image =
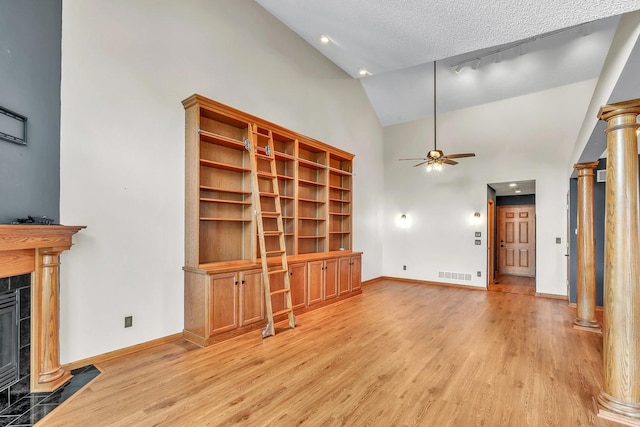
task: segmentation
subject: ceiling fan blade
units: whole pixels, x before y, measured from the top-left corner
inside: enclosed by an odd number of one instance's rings
[[[444,158],[442,161],[443,163],[451,165],[455,165],[459,163],[453,160],[447,159],[449,158]]]
[[[426,158],[404,158],[400,159],[397,159],[400,161],[415,160],[413,161],[418,160],[429,160]]]
[[[420,166],[422,165],[428,162],[428,160],[427,162],[426,160],[422,162],[415,165],[413,166],[416,167]]]
[[[464,158],[467,157],[475,157],[475,153],[462,153],[458,154],[452,154],[444,156],[445,159]]]

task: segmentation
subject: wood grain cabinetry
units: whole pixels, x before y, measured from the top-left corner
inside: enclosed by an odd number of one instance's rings
[[[341,295],[360,290],[361,288],[361,255],[340,257],[338,260],[338,295]]]
[[[204,324],[200,331],[205,339],[217,334],[226,332],[264,320],[264,293],[261,270],[253,270],[206,275],[206,291],[202,296],[203,301],[199,302],[192,300],[188,302],[192,305],[197,304],[203,306],[203,314],[200,322]]]
[[[332,258],[323,260],[311,261],[307,263],[308,278],[307,283],[307,296],[308,294],[307,305],[313,305],[332,298],[337,297],[338,269],[337,258]]]
[[[350,257],[351,263],[350,262],[351,270],[350,274],[351,280],[351,291],[357,291],[361,290],[361,254],[355,255]]]
[[[194,94],[183,102],[185,109],[185,337],[201,345],[207,345],[217,340],[217,336],[233,335],[257,327],[265,318],[264,285],[261,276],[258,228],[255,217],[254,199],[259,188],[252,188],[252,173],[267,173],[262,168],[267,160],[259,160],[252,166],[249,149],[258,149],[248,142],[250,133],[255,136],[254,144],[264,149],[270,136],[273,140],[273,148],[277,174],[269,189],[260,188],[264,180],[258,182],[260,192],[278,192],[292,292],[293,307],[296,313],[355,294],[351,278],[348,288],[339,288],[339,258],[355,254],[352,249],[352,191],[353,155],[277,125]],[[277,297],[272,300],[274,312],[284,308],[284,300]],[[283,286],[283,277],[271,279],[272,291]],[[265,239],[268,251],[271,240]],[[350,277],[354,267],[350,264]]]
[[[325,300],[329,300],[338,296],[338,260],[339,259],[335,258],[325,260],[324,281],[325,296]]]

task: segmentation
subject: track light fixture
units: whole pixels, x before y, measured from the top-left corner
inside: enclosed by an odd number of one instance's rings
[[[467,66],[464,64],[459,64],[454,68],[454,72],[457,74],[458,74]]]
[[[486,53],[486,54],[455,64],[452,67],[455,73],[460,74],[466,68],[470,68],[474,70],[478,70],[481,63],[486,64],[490,62],[498,63],[502,62],[505,52],[510,51],[514,55],[521,56],[527,53],[531,43],[566,31],[577,29],[580,36],[589,36],[593,31],[593,26],[592,22],[587,22],[579,25],[523,40]]]

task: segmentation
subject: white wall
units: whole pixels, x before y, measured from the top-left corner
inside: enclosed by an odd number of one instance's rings
[[[487,183],[536,179],[537,252],[536,257],[537,292],[549,294],[566,295],[566,196],[568,189],[566,166],[596,82],[589,80],[583,82],[470,108],[455,111],[438,116],[438,147],[447,153],[476,152],[477,158],[460,159],[460,165],[445,168],[441,173],[427,173],[423,167],[413,168],[414,162],[400,162],[399,158],[423,157],[433,145],[432,118],[384,128],[385,211],[384,218],[384,275],[388,276],[455,283],[485,287],[487,271],[486,236]],[[470,282],[438,279],[438,271],[471,273],[473,278]],[[397,220],[402,213],[407,214],[411,223],[408,228],[398,227]],[[482,231],[482,246],[474,245],[474,231]],[[471,223],[475,211],[483,213],[480,224]],[[556,237],[562,237],[562,245],[555,244]],[[476,277],[476,271],[481,271],[482,277]]]
[[[73,249],[63,255],[61,273],[61,361],[66,363],[180,332],[183,327],[183,310],[184,112],[181,101],[195,92],[269,120],[355,154],[354,248],[363,251],[363,280],[382,275],[382,129],[358,81],[353,80],[250,0],[185,0],[178,2],[159,2],[152,0],[63,0],[61,159],[61,222],[88,226],[75,237]],[[123,329],[123,316],[134,315],[134,327]]]

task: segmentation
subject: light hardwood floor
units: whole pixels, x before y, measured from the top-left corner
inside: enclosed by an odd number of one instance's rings
[[[528,277],[508,275],[497,275],[494,281],[495,282],[488,285],[488,290],[492,291],[523,294],[528,295],[536,295],[535,282],[535,277]]]
[[[334,425],[363,426],[608,426],[617,425],[595,417],[591,398],[599,392],[602,379],[601,336],[572,329],[573,311],[562,301],[522,295],[384,281],[363,288],[363,295],[299,316],[299,326],[263,340],[257,331],[203,350],[181,340],[100,365],[104,373],[86,388],[49,415],[37,426],[212,426],[238,424],[251,426]]]

